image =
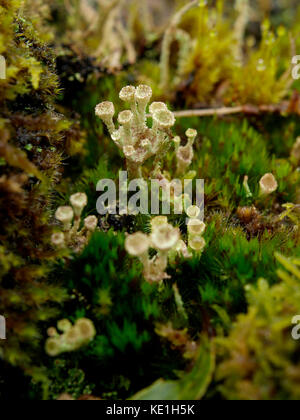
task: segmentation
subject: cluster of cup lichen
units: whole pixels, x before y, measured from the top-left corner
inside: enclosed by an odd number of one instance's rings
[[[88,242],[92,234],[96,229],[98,224],[98,220],[96,216],[89,216],[84,219],[83,228],[81,225],[81,216],[83,211],[87,204],[87,197],[85,193],[75,193],[70,198],[70,202],[72,206],[61,206],[56,210],[55,217],[63,226],[63,230],[52,234],[51,241],[54,246],[59,249],[71,249],[75,252],[80,252]]]
[[[0,398],[90,399],[90,392],[103,399],[215,399],[299,399],[299,342],[291,337],[293,317],[299,313],[299,214],[300,114],[299,83],[291,78],[291,58],[299,49],[299,21],[294,0],[263,1],[254,3],[247,0],[228,2],[149,0],[72,0],[68,1],[6,0],[0,3],[0,54],[6,58],[6,80],[0,80],[0,205],[1,209],[0,256],[0,312],[7,320],[7,340],[0,343]],[[205,223],[200,220],[200,208],[190,203],[181,215],[153,216],[121,214],[95,217],[96,185],[99,179],[116,179],[126,165],[130,178],[157,179],[163,190],[171,190],[170,204],[183,208],[186,199],[170,179],[205,179]],[[106,127],[94,116],[94,108]]]
[[[162,102],[154,102],[150,105],[149,110],[152,120],[152,128],[148,127],[146,111],[152,96],[152,90],[150,86],[145,85],[141,85],[136,88],[133,86],[126,86],[121,90],[119,95],[121,100],[130,104],[131,110],[121,111],[118,116],[119,129],[116,129],[113,119],[115,112],[115,108],[113,102],[103,102],[97,105],[95,112],[98,117],[101,118],[108,128],[110,135],[115,144],[125,155],[128,174],[130,178],[143,178],[142,168],[145,162],[151,158],[153,158],[152,168],[150,172],[151,176],[155,178],[163,178],[161,165],[163,160],[173,143],[176,149],[177,167],[177,174],[182,176],[191,164],[193,156],[193,145],[198,132],[191,129],[187,130],[186,134],[188,138],[188,142],[186,146],[180,146],[181,141],[180,137],[173,137],[171,129],[175,124],[175,118],[173,113],[168,109],[166,104]]]

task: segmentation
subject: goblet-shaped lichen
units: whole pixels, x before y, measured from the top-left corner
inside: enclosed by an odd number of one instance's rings
[[[130,105],[131,110],[127,110],[120,112],[118,116],[119,128],[116,128],[113,119],[115,112],[115,106],[110,102],[103,102],[96,106],[96,115],[106,124],[112,139],[120,150],[124,153],[128,173],[130,178],[141,178],[143,164],[149,159],[154,157],[152,171],[153,175],[157,175],[162,160],[172,143],[173,136],[170,130],[175,124],[175,118],[173,113],[167,109],[166,104],[158,102],[152,103],[149,110],[152,120],[152,124],[151,129],[147,123],[147,119],[146,110],[152,96],[152,92],[151,88],[145,85],[141,85],[136,88],[132,86],[127,86],[122,89],[120,93],[120,99]]]

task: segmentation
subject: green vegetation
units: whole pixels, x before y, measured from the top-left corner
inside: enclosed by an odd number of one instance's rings
[[[299,24],[300,8],[294,0],[213,2],[177,0],[122,0],[90,2],[86,0],[0,0],[0,54],[6,59],[6,79],[0,81],[0,314],[6,318],[7,340],[0,340],[0,400],[113,399],[300,400],[299,377],[300,342],[292,338],[293,318],[300,313],[300,237],[299,232],[300,208],[300,82],[292,78],[291,58],[300,52]],[[147,181],[154,177],[166,183],[177,177],[205,180],[205,224],[185,225],[185,215],[170,215],[167,221],[143,215],[98,215],[96,208],[98,181],[102,179],[118,180],[119,171],[127,167],[138,171]],[[119,118],[121,140],[95,116],[95,107],[102,102],[113,101],[116,115],[130,106],[118,93],[126,86],[150,85],[139,90],[138,113],[131,102],[132,113]],[[57,218],[57,208],[68,206],[75,193],[85,201],[78,216],[73,202],[72,220],[64,221],[64,212]],[[161,102],[149,110],[154,122],[144,120],[143,95],[152,96],[151,101]],[[134,118],[134,136],[126,138],[126,124]],[[142,149],[152,146],[148,155]]]

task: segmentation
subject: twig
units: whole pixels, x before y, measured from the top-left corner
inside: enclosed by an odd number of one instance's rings
[[[187,117],[199,117],[212,116],[216,115],[219,116],[235,114],[243,113],[244,111],[244,107],[242,106],[238,106],[240,107],[226,108],[227,107],[211,109],[193,110],[189,110],[173,112],[176,118]]]
[[[284,101],[278,104],[260,105],[259,106],[255,105],[248,104],[240,106],[234,107],[226,107],[206,109],[201,109],[178,111],[173,112],[176,118],[204,117],[211,116],[221,116],[239,114],[258,115],[264,113],[270,113],[293,114],[300,115],[300,98],[296,94],[294,98],[293,96],[290,101]]]

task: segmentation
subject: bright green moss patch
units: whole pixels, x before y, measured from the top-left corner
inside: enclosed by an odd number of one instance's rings
[[[292,79],[292,58],[300,53],[300,10],[296,0],[261,1],[253,3],[247,0],[206,2],[137,0],[91,1],[81,0],[2,0],[0,6],[0,54],[6,62],[6,79],[0,79],[0,316],[5,316],[7,340],[0,339],[0,400],[130,399],[185,400],[299,400],[299,351],[300,237],[299,233],[300,211],[300,81]],[[157,220],[154,214],[97,214],[96,204],[101,192],[96,190],[100,179],[110,179],[118,184],[119,174],[128,165],[133,174],[138,169],[149,185],[153,177],[166,187],[174,177],[191,181],[194,193],[197,178],[205,181],[204,223],[197,221],[197,207]],[[69,205],[75,195],[86,202],[83,206],[57,210]],[[184,200],[173,187],[172,206]],[[113,110],[115,129],[103,110]],[[195,222],[186,225],[187,214]]]

